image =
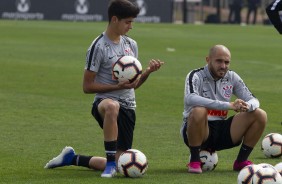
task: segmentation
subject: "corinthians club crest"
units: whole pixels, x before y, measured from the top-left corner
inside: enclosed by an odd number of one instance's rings
[[[27,12],[30,10],[30,6],[31,6],[30,0],[16,0],[16,7],[18,12],[26,13]]]
[[[75,7],[76,13],[80,14],[84,14],[88,13],[90,5],[89,6],[89,1],[87,0],[76,0],[75,3]]]
[[[233,86],[231,85],[227,85],[222,88],[222,93],[225,98],[230,98],[232,96],[233,90]]]

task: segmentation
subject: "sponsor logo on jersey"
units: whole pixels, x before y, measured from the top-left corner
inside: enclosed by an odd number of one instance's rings
[[[217,116],[221,117],[226,118],[228,114],[228,110],[217,110],[209,109],[208,112],[208,116]]]
[[[223,87],[222,91],[222,95],[226,98],[230,98],[232,96],[233,86],[231,85],[227,85]]]
[[[207,90],[203,89],[202,91],[203,97],[210,99],[209,92],[209,90]]]
[[[125,51],[125,53],[130,54],[131,52],[131,48],[126,48]]]
[[[226,84],[228,83],[229,79],[227,78],[223,78],[222,80],[221,78],[221,83]]]
[[[110,56],[109,59],[110,60],[114,58],[116,56],[114,55],[115,56]]]

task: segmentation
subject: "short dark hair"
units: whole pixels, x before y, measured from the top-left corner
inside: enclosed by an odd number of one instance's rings
[[[108,18],[110,23],[112,17],[115,16],[120,20],[121,19],[129,18],[131,17],[136,18],[140,11],[140,10],[136,3],[134,3],[128,0],[111,0],[108,7]]]

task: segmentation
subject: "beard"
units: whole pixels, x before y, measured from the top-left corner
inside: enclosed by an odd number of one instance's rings
[[[227,71],[228,70],[222,69],[218,69],[220,70],[211,70],[211,74],[215,80],[217,80],[224,77]]]

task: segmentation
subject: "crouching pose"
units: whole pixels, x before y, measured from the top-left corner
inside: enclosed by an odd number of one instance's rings
[[[191,158],[188,164],[188,172],[193,173],[202,173],[201,164],[199,154],[201,149],[216,151],[232,148],[241,145],[239,153],[233,165],[233,170],[238,171],[247,165],[253,164],[248,158],[254,147],[259,140],[265,128],[267,120],[267,116],[266,112],[259,108],[259,102],[250,91],[238,74],[233,71],[229,70],[231,59],[231,54],[228,48],[223,45],[215,45],[210,50],[209,54],[206,58],[207,64],[202,68],[192,70],[187,76],[185,84],[184,109],[183,116],[183,123],[181,129],[181,133],[185,143],[190,149]],[[228,110],[234,110],[237,114],[228,117]],[[232,94],[238,98],[233,102],[231,100]]]

